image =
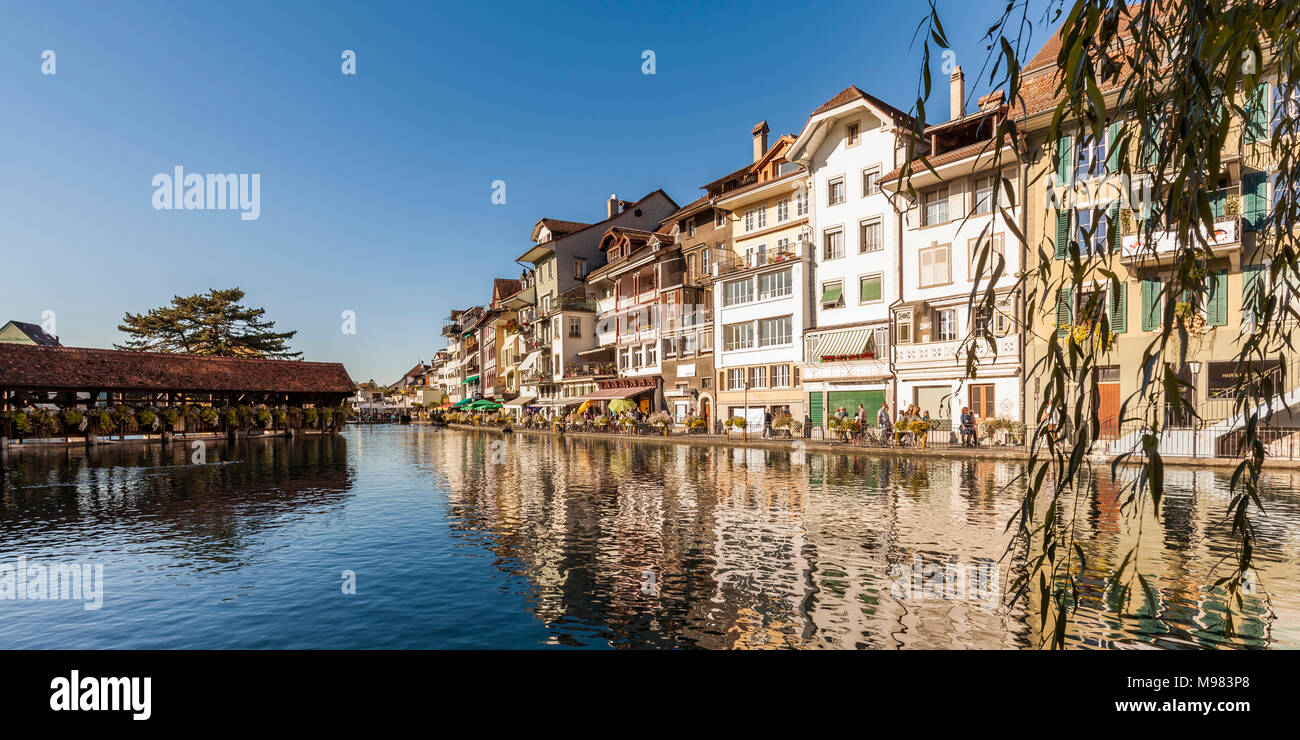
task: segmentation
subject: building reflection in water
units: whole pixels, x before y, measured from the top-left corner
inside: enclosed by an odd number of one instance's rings
[[[449,432],[429,435],[423,446],[447,488],[454,530],[467,546],[490,548],[501,571],[527,581],[531,608],[554,644],[729,648],[1039,648],[1034,598],[1008,609],[1002,592],[1025,567],[1025,552],[1008,548],[1007,524],[1021,502],[1023,465],[995,461],[885,458],[687,444]],[[1125,486],[1101,470],[1087,482],[1086,506],[1076,513],[1061,511],[1075,523],[1090,569],[1079,576],[1082,601],[1067,640],[1074,647],[1218,645],[1224,594],[1210,588],[1212,569],[1230,550],[1226,475],[1211,471],[1169,471],[1162,516],[1135,519]],[[1232,646],[1298,646],[1296,549],[1300,507],[1292,495],[1279,493],[1266,502],[1271,516],[1259,524],[1258,581],[1272,590],[1271,600],[1251,594]],[[929,567],[989,567],[997,571],[998,599],[894,593],[896,568],[912,568],[919,561]],[[1114,568],[1141,538],[1140,568],[1158,591],[1160,604],[1133,603],[1116,615],[1113,595],[1099,569]],[[1272,478],[1270,490],[1299,490],[1291,475]]]

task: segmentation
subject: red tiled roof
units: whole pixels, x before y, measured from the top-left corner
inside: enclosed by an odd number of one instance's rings
[[[351,393],[355,386],[342,364],[294,361],[214,357],[87,348],[53,347],[0,343],[0,389],[88,390],[115,391],[121,390],[207,392],[331,393]]]
[[[849,86],[814,111],[811,115],[814,116],[857,100],[865,100],[869,103],[894,119],[895,123],[909,127],[914,124],[914,118],[911,116],[854,86]]]
[[[592,225],[588,223],[549,218],[543,218],[539,220],[552,234],[553,238],[557,238],[575,232]]]

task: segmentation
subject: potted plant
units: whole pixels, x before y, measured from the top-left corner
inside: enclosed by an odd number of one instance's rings
[[[790,413],[782,411],[774,415],[772,422],[772,428],[781,432],[783,436],[787,437],[791,436],[791,429],[794,422],[793,416]]]
[[[747,422],[745,418],[737,416],[732,416],[724,421],[725,434],[727,439],[730,439],[730,434],[732,430],[740,429],[742,430],[746,428]]]
[[[694,414],[690,414],[686,419],[685,424],[688,434],[698,434],[703,433],[707,424],[703,418]]]
[[[669,436],[671,427],[674,422],[672,416],[665,411],[659,411],[654,413],[648,418],[651,425],[661,430],[663,436]]]

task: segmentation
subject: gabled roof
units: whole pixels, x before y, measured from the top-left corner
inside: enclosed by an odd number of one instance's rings
[[[495,303],[519,292],[523,286],[519,279],[510,279],[498,278],[494,279],[493,288],[492,301]]]
[[[612,221],[620,216],[625,212],[641,205],[658,195],[666,199],[674,208],[678,207],[676,202],[661,188],[647,194],[634,202],[620,201],[621,208],[619,213],[597,222],[590,224],[583,225],[579,228],[564,235],[556,237],[545,243],[539,243],[530,248],[516,260],[526,262],[533,261],[545,255],[537,254],[539,247],[543,247],[553,242],[558,242],[575,234],[595,228],[605,228]],[[533,231],[533,237],[537,237],[537,225]],[[548,219],[543,219],[537,223],[540,225]],[[580,222],[567,222],[575,225]],[[527,259],[533,255],[533,260]]]
[[[885,117],[892,119],[897,125],[904,127],[912,127],[915,123],[915,118],[854,86],[850,85],[811,113],[814,117],[858,100],[864,101],[871,107],[875,109]]]
[[[38,345],[43,346],[58,347],[62,346],[59,340],[46,332],[38,325],[26,322],[10,321],[5,326],[13,326]],[[0,329],[5,328],[0,325]]]
[[[590,223],[548,218],[542,218],[535,225],[533,234],[537,234],[537,227],[544,227],[550,231],[554,239],[583,229],[591,225]]]
[[[98,389],[102,391],[143,390],[203,393],[212,392],[239,392],[349,394],[356,387],[342,364],[280,360],[214,357],[87,348],[48,347],[0,342],[0,388],[71,391]]]

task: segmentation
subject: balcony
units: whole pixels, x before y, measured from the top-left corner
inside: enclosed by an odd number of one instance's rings
[[[967,356],[966,340],[953,340],[951,341],[897,344],[895,350],[895,360],[898,367],[913,366],[964,368]],[[996,359],[1001,362],[1018,362],[1020,334],[1010,334],[996,339]],[[979,341],[976,345],[976,356],[980,359],[994,357],[986,341]]]
[[[1211,198],[1211,209],[1214,214],[1213,227],[1201,227],[1200,236],[1212,250],[1238,248],[1242,240],[1241,200],[1237,188],[1233,187],[1220,192]],[[1139,230],[1135,212],[1128,211],[1121,214],[1121,226],[1123,230],[1121,259],[1126,262],[1142,258],[1153,258],[1158,259],[1175,254],[1179,244],[1177,231],[1159,231],[1142,234]]]
[[[547,317],[563,311],[577,311],[595,313],[597,309],[595,300],[588,298],[562,298],[552,302]]]
[[[566,365],[564,379],[591,377],[611,377],[617,375],[616,363],[611,362],[578,363],[571,362]]]

